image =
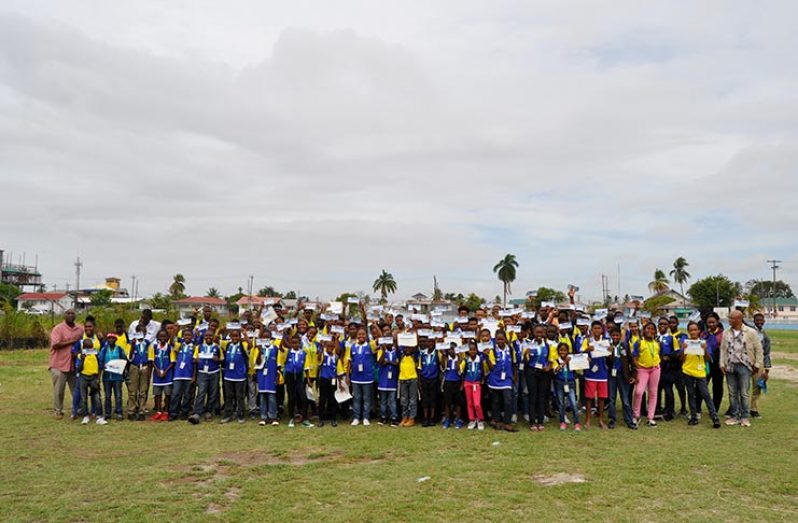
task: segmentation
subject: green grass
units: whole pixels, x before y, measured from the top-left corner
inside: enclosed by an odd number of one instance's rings
[[[773,352],[781,352],[798,353],[798,331],[768,331],[768,333],[771,338],[771,347]]]
[[[657,429],[593,431],[577,435],[549,429],[543,434],[524,432],[516,434],[414,428],[348,427],[313,429],[260,427],[251,422],[240,425],[112,422],[105,427],[53,420],[50,414],[51,387],[46,369],[47,352],[39,351],[0,352],[0,520],[229,520],[404,521],[549,519],[554,520],[672,520],[792,521],[798,509],[798,384],[774,380],[760,407],[765,417],[748,431],[737,427],[712,430],[705,419],[699,427],[688,427],[683,420],[663,424]],[[543,487],[535,478],[561,473],[582,475],[585,482]],[[798,336],[773,335],[780,351],[795,352]]]

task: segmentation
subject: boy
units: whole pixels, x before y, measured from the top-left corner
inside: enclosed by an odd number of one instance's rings
[[[603,326],[600,321],[593,321],[591,327],[591,334],[585,345],[585,351],[589,354],[590,366],[584,373],[585,385],[586,412],[585,417],[585,428],[589,429],[591,425],[592,408],[594,398],[597,398],[597,413],[599,421],[599,426],[603,429],[607,428],[603,418],[605,401],[608,396],[608,379],[607,356],[610,346],[608,341],[603,337]]]
[[[492,406],[492,420],[495,429],[510,432],[518,432],[512,424],[513,407],[512,402],[512,391],[513,383],[517,382],[517,370],[514,359],[514,353],[508,344],[504,331],[498,330],[495,335],[495,344],[493,349],[485,349],[486,362],[489,370],[487,382],[491,394]]]
[[[127,378],[128,398],[128,420],[144,421],[144,409],[146,405],[152,368],[152,363],[149,357],[149,343],[145,337],[145,327],[140,325],[136,329],[135,338],[130,350]]]
[[[280,425],[277,416],[277,400],[276,396],[278,375],[278,352],[283,350],[271,341],[270,337],[258,341],[256,346],[253,350],[253,365],[258,383],[257,387],[260,400],[260,426],[265,426],[269,421],[274,426]],[[270,331],[264,331],[267,336]]]
[[[418,378],[416,354],[417,350],[415,347],[399,347],[402,352],[399,364],[399,383],[400,403],[402,411],[402,420],[399,426],[406,427],[410,427],[415,425],[415,419],[417,415],[418,385]]]
[[[668,318],[662,316],[658,321],[658,336],[662,366],[658,392],[658,407],[657,411],[661,412],[662,416],[665,421],[671,421],[675,416],[675,412],[674,387],[681,372],[680,349],[680,342],[670,331],[670,326]],[[664,391],[664,407],[660,401],[662,394]]]
[[[439,371],[439,360],[438,355],[435,349],[435,343],[433,339],[423,338],[420,341],[424,350],[420,355],[418,363],[421,377],[420,382],[422,407],[424,419],[421,427],[429,427],[434,425],[434,421],[437,389],[439,385],[438,381]]]
[[[451,420],[454,419],[455,429],[461,429],[463,425],[461,417],[461,403],[460,399],[462,386],[462,381],[460,363],[460,359],[456,354],[454,344],[446,352],[445,356],[441,359],[441,370],[443,374],[443,391],[444,411],[442,425],[443,429],[448,429],[451,425]]]
[[[333,334],[333,340],[324,342],[324,351],[318,353],[319,373],[319,394],[320,396],[318,405],[319,413],[319,427],[323,427],[326,419],[330,421],[332,427],[337,427],[337,402],[334,396],[337,386],[339,380],[344,376],[343,367],[341,360],[334,350],[338,344],[337,334]]]
[[[617,422],[617,413],[616,404],[617,396],[620,395],[624,419],[628,428],[633,430],[637,428],[632,415],[631,400],[631,386],[634,382],[633,371],[630,364],[631,360],[627,344],[621,341],[621,332],[619,327],[611,324],[610,329],[612,359],[609,382],[609,429],[615,429]]]
[[[91,339],[93,348],[98,354],[102,346],[101,342],[95,331],[96,327],[94,316],[88,315],[84,322],[84,334],[82,340],[77,342],[73,345],[72,352],[73,358],[77,358],[83,349],[83,340]],[[72,419],[76,419],[78,415],[82,402],[81,390],[80,385],[81,375],[79,371],[76,374],[76,380],[72,402]],[[91,416],[97,415],[102,416],[102,407],[98,398],[97,403],[91,401]]]
[[[766,320],[764,314],[757,312],[754,316],[754,324],[762,346],[763,352],[763,367],[753,376],[752,383],[751,407],[750,414],[753,419],[762,417],[758,410],[758,402],[761,392],[765,390],[769,375],[769,371],[771,367],[771,342],[769,336],[763,329]]]
[[[88,398],[91,396],[92,404],[100,406],[99,365],[98,352],[92,339],[88,338],[82,341],[81,346],[81,350],[76,359],[76,368],[80,376],[81,405],[80,406],[79,415],[83,415],[82,425],[89,424]],[[100,409],[100,414],[97,419],[96,424],[101,425],[107,424]]]
[[[220,348],[214,341],[214,332],[209,330],[204,333],[203,341],[195,346],[194,355],[194,363],[197,369],[197,392],[194,407],[194,413],[188,418],[188,422],[195,425],[199,423],[202,416],[205,416],[206,421],[212,419],[213,413],[213,406],[218,402],[219,384],[218,376],[220,367]],[[204,409],[208,404],[208,412]]]
[[[191,391],[196,382],[196,366],[194,362],[195,347],[193,341],[193,331],[186,327],[182,332],[182,338],[175,350],[175,365],[173,385],[173,392],[169,407],[168,421],[172,422],[178,419],[188,419],[191,408]]]
[[[377,355],[378,363],[378,391],[380,403],[380,416],[379,425],[384,425],[390,422],[391,426],[398,426],[399,422],[398,417],[396,396],[398,381],[398,374],[399,358],[396,349],[392,344],[380,347]]]
[[[123,375],[127,360],[124,349],[116,344],[117,338],[116,333],[108,333],[105,338],[106,342],[100,353],[99,359],[105,398],[105,416],[106,420],[112,418],[112,404],[111,397],[113,392],[114,399],[114,403],[117,420],[124,420],[122,404],[122,387]],[[123,365],[109,371],[108,364],[115,360],[123,361]]]
[[[710,397],[706,379],[708,371],[708,350],[706,341],[700,339],[700,330],[697,323],[691,321],[688,327],[689,338],[681,342],[683,350],[680,357],[682,363],[681,370],[684,375],[690,410],[690,418],[688,425],[693,426],[698,425],[698,398],[702,398],[706,404],[715,429],[721,428],[720,421]],[[686,354],[690,348],[690,354]]]
[[[240,331],[232,330],[229,334],[230,340],[225,340],[221,342],[224,364],[223,380],[224,396],[224,416],[220,422],[224,424],[230,422],[235,414],[239,423],[245,423],[244,413],[246,394],[245,395],[248,366],[248,344],[241,341]]]
[[[153,362],[153,390],[155,414],[151,418],[152,421],[167,421],[169,405],[172,390],[175,356],[172,345],[169,342],[169,335],[167,330],[161,329],[157,334],[156,339],[156,343],[149,346],[149,360]]]
[[[679,317],[672,315],[668,317],[669,328],[670,332],[674,339],[674,344],[677,349],[681,348],[683,340],[687,339],[687,335],[679,329]],[[679,415],[683,417],[687,417],[686,388],[685,389],[684,375],[680,372],[676,372],[677,377],[675,384],[680,400],[680,408]],[[678,357],[680,357],[682,353],[678,352]]]

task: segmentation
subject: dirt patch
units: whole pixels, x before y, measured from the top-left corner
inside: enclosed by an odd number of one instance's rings
[[[208,514],[217,515],[222,513],[224,509],[223,507],[215,503],[210,503],[206,509],[206,513]]]
[[[775,379],[784,380],[789,381],[794,383],[798,383],[798,369],[789,366],[779,365],[774,365],[769,372],[769,377]]]
[[[330,461],[340,456],[341,452],[326,453],[313,453],[309,454],[295,453],[271,453],[260,451],[237,451],[220,454],[217,459],[218,464],[233,464],[239,466],[243,466],[250,467],[262,465],[282,465],[301,466],[313,463]]]
[[[240,488],[238,487],[231,487],[224,494],[226,498],[232,502],[240,498]]]
[[[771,354],[771,358],[778,359],[794,360],[798,361],[798,353],[776,352],[772,352]]]
[[[585,477],[580,474],[556,473],[549,475],[539,475],[533,476],[533,480],[544,486],[555,486],[570,483],[585,483],[586,481]]]

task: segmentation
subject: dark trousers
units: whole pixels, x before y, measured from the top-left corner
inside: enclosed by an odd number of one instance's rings
[[[512,420],[513,409],[512,406],[512,389],[490,389],[491,393],[492,407],[492,420],[495,422],[502,422],[506,424],[510,424]],[[503,417],[499,414],[503,412]]]
[[[194,411],[195,415],[200,416],[206,413],[206,403],[208,407],[207,412],[213,415],[214,411],[214,405],[218,404],[219,388],[219,380],[218,373],[214,374],[209,374],[199,373],[197,379],[197,392],[195,402]]]
[[[420,388],[422,409],[432,409],[435,407],[436,403],[438,384],[438,380],[434,378],[432,379],[427,379],[422,377],[420,380]]]
[[[701,399],[703,399],[708,408],[710,416],[713,421],[717,419],[717,412],[711,399],[707,382],[705,378],[699,378],[683,375],[689,404],[691,420],[697,418],[698,406]]]
[[[709,365],[710,373],[709,378],[712,384],[712,401],[716,412],[720,412],[720,406],[722,402],[724,391],[724,375],[720,367],[718,359],[719,355],[716,354],[714,360],[710,362],[710,367]],[[697,408],[700,413],[700,401]]]
[[[99,379],[98,375],[90,376],[80,375],[80,381],[81,402],[79,415],[84,416],[88,415],[88,400],[90,396],[91,398],[92,405],[97,405],[99,413],[99,415],[102,415]]]
[[[114,411],[116,414],[121,416],[123,414],[122,399],[122,380],[118,381],[107,381],[103,382],[105,398],[105,417],[109,419],[112,415],[112,403],[111,398],[112,392],[114,397]]]
[[[677,372],[672,368],[672,364],[663,368],[659,384],[658,399],[659,410],[661,411],[664,416],[669,416],[673,417],[675,414],[675,407],[674,388],[677,378]],[[664,393],[664,404],[660,401]]]
[[[172,395],[170,399],[169,417],[176,418],[181,415],[186,416],[189,414],[192,405],[191,398],[193,386],[191,380],[174,380]]]
[[[246,381],[239,381],[223,380],[224,384],[224,395],[225,399],[224,406],[224,415],[227,419],[233,417],[233,413],[239,419],[243,418],[247,400],[246,389]]]
[[[608,408],[609,419],[613,422],[617,422],[617,411],[616,406],[617,396],[620,395],[624,420],[628,426],[633,424],[633,416],[631,402],[631,386],[623,376],[622,371],[617,371],[617,375],[609,378],[609,404]]]
[[[528,412],[530,424],[544,424],[544,414],[547,392],[550,386],[549,375],[542,370],[527,366],[524,371],[528,394]]]
[[[319,378],[319,398],[318,407],[320,420],[336,421],[337,403],[334,396],[337,386],[332,384],[332,379],[328,378]]]
[[[297,409],[303,420],[307,418],[307,400],[303,372],[292,374],[285,374],[284,378],[286,391],[288,396],[288,409],[289,419],[295,419]]]

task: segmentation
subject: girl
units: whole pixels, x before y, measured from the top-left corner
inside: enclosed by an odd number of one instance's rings
[[[633,420],[630,395],[631,387],[635,382],[634,371],[630,364],[631,360],[628,346],[621,339],[621,332],[619,327],[611,325],[610,330],[612,358],[611,369],[611,375],[609,379],[609,428],[614,430],[617,420],[616,399],[620,395],[624,420],[628,428],[633,429],[637,428]]]
[[[712,398],[715,410],[719,412],[724,392],[723,382],[724,376],[719,364],[720,353],[719,350],[723,334],[723,328],[718,315],[714,312],[709,312],[706,317],[706,329],[701,336],[707,343],[707,349],[709,369],[709,378],[712,383]],[[700,413],[700,399],[699,401],[698,408]]]
[[[299,411],[299,418],[303,427],[314,427],[307,418],[307,406],[306,385],[310,383],[306,376],[306,361],[307,353],[300,348],[300,337],[296,335],[291,335],[284,338],[283,342],[287,345],[288,350],[283,372],[288,401],[289,428],[294,428],[297,415],[297,406]]]
[[[600,428],[607,428],[603,418],[605,400],[608,396],[608,379],[607,356],[594,357],[593,352],[600,348],[609,350],[609,340],[604,339],[602,323],[598,321],[594,321],[591,326],[591,334],[584,346],[584,350],[588,353],[590,360],[590,366],[584,373],[585,381],[586,417],[585,429],[590,429],[593,401],[597,396],[597,411]]]
[[[441,362],[443,375],[443,381],[444,418],[442,421],[442,428],[447,429],[451,426],[452,414],[454,414],[455,426],[458,429],[462,428],[460,394],[462,387],[462,383],[460,365],[460,359],[456,354],[454,348],[449,348]]]
[[[477,344],[473,341],[468,344],[469,351],[468,356],[460,364],[461,373],[465,378],[462,387],[466,397],[467,412],[469,420],[468,430],[472,430],[476,427],[480,430],[484,430],[484,417],[481,402],[483,371],[483,357],[478,353]]]
[[[230,340],[221,342],[221,347],[224,352],[223,383],[224,403],[224,416],[219,423],[227,423],[232,421],[234,413],[239,423],[245,423],[244,413],[246,397],[246,385],[249,357],[247,353],[248,346],[246,342],[241,341],[241,334],[239,330],[231,330],[229,334]]]
[[[556,395],[558,400],[560,424],[560,431],[567,431],[566,412],[566,399],[570,406],[574,419],[574,428],[575,432],[581,432],[581,427],[579,420],[579,411],[576,404],[575,388],[576,382],[574,378],[574,374],[569,367],[569,363],[571,358],[569,354],[570,346],[563,342],[558,344],[557,349],[557,358],[554,369],[554,383]]]
[[[182,331],[182,340],[175,349],[175,354],[176,358],[174,375],[173,394],[170,404],[168,420],[173,422],[179,418],[187,419],[192,406],[192,389],[196,382],[196,372],[194,361],[195,347],[193,341],[193,331],[187,328]]]
[[[634,346],[632,353],[637,379],[634,395],[633,411],[635,426],[639,425],[640,413],[643,395],[646,391],[648,395],[647,409],[648,427],[654,427],[658,426],[654,420],[660,374],[660,358],[659,354],[660,348],[659,343],[656,338],[657,328],[654,323],[648,322],[643,329],[643,339],[638,341]]]
[[[422,342],[424,349],[420,355],[419,359],[420,379],[420,392],[424,419],[422,425],[424,427],[428,427],[434,425],[433,419],[435,415],[436,396],[438,387],[439,369],[439,363],[438,354],[436,353],[434,340],[425,338]]]
[[[544,427],[544,408],[547,391],[550,386],[549,379],[549,373],[551,366],[549,359],[549,346],[545,339],[546,329],[544,325],[539,324],[534,327],[533,334],[533,340],[525,346],[522,355],[524,363],[524,371],[528,394],[528,407],[529,427],[530,431],[542,431]]]
[[[687,391],[690,414],[688,425],[694,426],[698,424],[697,407],[699,394],[706,404],[715,429],[720,428],[720,422],[716,411],[710,397],[706,378],[709,371],[708,365],[709,355],[706,341],[700,339],[700,330],[697,323],[691,321],[688,325],[688,336],[690,341],[682,341],[682,350],[680,357],[682,364],[682,370]],[[700,344],[703,354],[686,354],[688,345]]]
[[[258,345],[254,350],[255,369],[257,381],[257,388],[260,399],[260,420],[259,425],[264,426],[270,422],[272,426],[278,426],[279,422],[277,418],[277,402],[276,398],[278,371],[278,353],[281,349],[272,344],[270,339],[260,341]]]
[[[518,432],[512,424],[513,407],[512,402],[512,389],[513,383],[517,382],[517,373],[515,365],[513,352],[507,343],[506,334],[499,329],[495,336],[495,345],[493,350],[485,350],[489,372],[488,379],[488,386],[491,390],[492,404],[492,419],[495,423],[495,427],[498,431],[503,429],[509,432]]]
[[[323,427],[326,419],[330,421],[332,427],[337,427],[337,402],[334,396],[336,390],[339,377],[343,374],[339,356],[336,353],[335,349],[338,344],[337,338],[338,334],[333,334],[333,340],[324,342],[324,350],[318,354],[319,368],[319,427]]]
[[[212,419],[214,406],[218,400],[219,390],[219,380],[221,353],[219,346],[214,341],[215,335],[212,330],[207,330],[203,336],[203,341],[195,347],[194,360],[197,370],[197,392],[194,405],[194,413],[187,419],[190,424],[198,424],[203,416],[208,420]]]
[[[149,358],[154,363],[153,382],[153,394],[155,403],[154,407],[155,413],[150,419],[154,421],[167,421],[168,415],[168,411],[172,388],[175,357],[172,345],[168,342],[169,338],[169,333],[164,329],[160,329],[156,337],[156,343],[149,348],[150,353]]]
[[[378,391],[380,403],[380,419],[379,424],[384,425],[390,422],[391,426],[398,426],[399,422],[398,417],[396,396],[399,373],[398,369],[399,363],[399,358],[396,349],[394,345],[385,345],[378,351]]]
[[[369,416],[371,411],[375,361],[374,354],[378,348],[375,341],[369,341],[367,331],[364,327],[358,327],[356,341],[350,345],[347,358],[349,379],[352,385],[353,407],[353,415],[352,426],[357,426],[362,422],[366,426],[370,425]]]

